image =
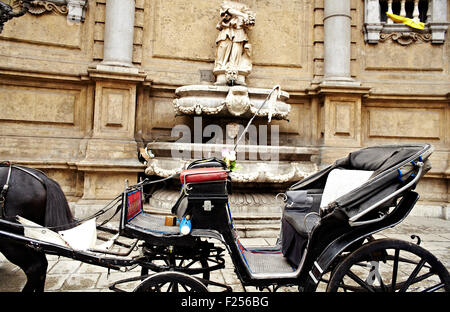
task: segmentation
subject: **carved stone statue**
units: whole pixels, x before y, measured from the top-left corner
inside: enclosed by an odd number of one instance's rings
[[[213,72],[217,77],[216,84],[241,85],[245,85],[245,78],[250,72],[252,68],[251,57],[251,45],[246,31],[255,25],[255,13],[251,11],[246,5],[233,1],[224,1],[221,6],[220,11],[220,19],[216,27],[219,31],[216,41],[217,49],[215,65]]]

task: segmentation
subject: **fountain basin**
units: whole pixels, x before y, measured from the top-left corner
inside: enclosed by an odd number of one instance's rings
[[[173,104],[176,115],[189,115],[193,116],[206,115],[229,116],[234,117],[251,118],[258,110],[272,89],[252,88],[248,88],[244,86],[203,85],[190,85],[177,88],[175,94],[177,98],[173,100]],[[272,109],[272,119],[283,120],[288,120],[288,116],[291,108],[286,102],[289,98],[289,93],[282,91],[274,106],[272,108],[266,103],[256,116],[263,117],[268,116],[270,109]]]

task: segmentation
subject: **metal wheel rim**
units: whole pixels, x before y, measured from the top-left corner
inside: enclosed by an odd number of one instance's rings
[[[134,289],[134,292],[207,292],[208,290],[206,286],[194,277],[180,272],[160,272],[152,275],[148,277],[140,284]]]
[[[416,291],[421,292],[450,291],[449,280],[449,273],[439,260],[429,252],[416,244],[398,240],[385,239],[375,241],[364,245],[351,254],[339,264],[329,282],[327,291],[332,292],[342,291],[365,292],[404,292]]]

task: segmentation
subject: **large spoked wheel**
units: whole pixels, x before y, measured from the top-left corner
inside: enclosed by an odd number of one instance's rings
[[[133,292],[208,292],[207,288],[204,284],[194,277],[180,272],[161,272],[152,275],[148,277],[140,284],[136,288]]]
[[[370,242],[362,246],[348,256],[338,265],[333,273],[327,288],[327,292],[419,292],[450,291],[450,280],[449,273],[445,267],[436,257],[426,250],[416,244],[404,241],[391,239],[382,239]]]
[[[224,268],[225,264],[225,261],[222,254],[223,249],[207,242],[201,241],[193,247],[177,246],[173,247],[148,245],[143,247],[143,252],[146,257],[145,264],[142,265],[141,276],[148,275],[149,271],[158,272],[176,271],[202,278],[206,280],[210,280],[210,272],[216,270]]]
[[[206,280],[210,280],[210,273],[209,264],[207,259],[201,259],[197,258],[193,259],[180,257],[173,257],[169,258],[163,258],[159,260],[155,260],[149,261],[155,266],[151,269],[156,272],[159,272],[167,270],[181,271],[185,271],[191,275],[194,275],[202,278]],[[148,268],[142,268],[141,275],[148,275],[149,273]]]

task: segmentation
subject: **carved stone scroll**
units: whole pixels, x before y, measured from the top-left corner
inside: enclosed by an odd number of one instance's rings
[[[63,15],[67,15],[68,11],[67,5],[58,5],[54,3],[46,1],[34,1],[30,3],[30,8],[28,12],[33,15],[41,15],[45,13],[55,13]]]
[[[413,43],[421,41],[422,42],[427,42],[431,41],[432,37],[431,34],[425,33],[426,34],[411,32],[397,32],[393,33],[380,33],[380,37],[379,41],[384,42],[390,39],[404,46],[409,45]]]
[[[83,22],[87,6],[88,0],[45,0],[43,1],[39,0],[29,2],[28,13],[37,16],[50,13],[54,13],[62,15],[67,15],[68,21],[75,22]],[[14,9],[22,7],[23,0],[13,0],[11,3],[11,7]]]

